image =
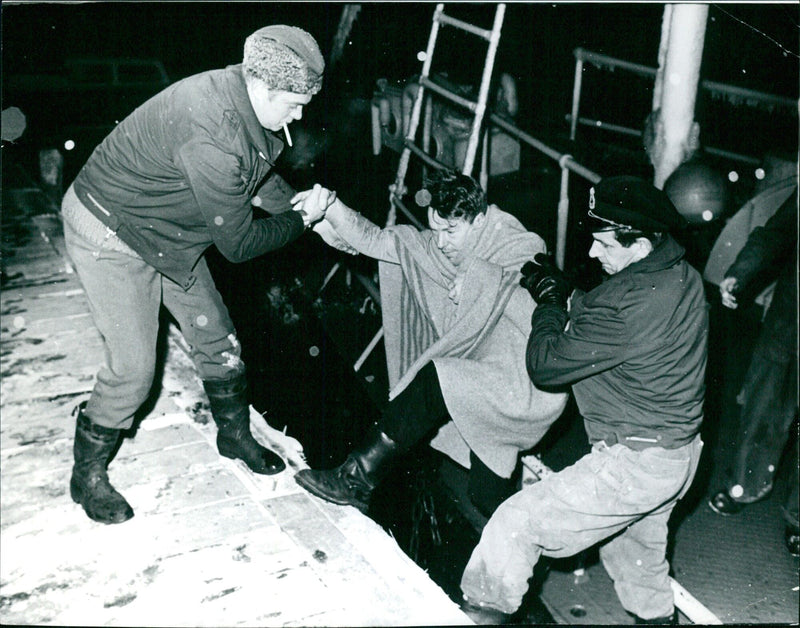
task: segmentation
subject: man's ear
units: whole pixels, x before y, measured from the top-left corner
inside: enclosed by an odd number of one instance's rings
[[[644,258],[651,253],[653,249],[653,244],[648,238],[640,237],[636,239],[635,244],[638,248],[641,256],[640,259]]]

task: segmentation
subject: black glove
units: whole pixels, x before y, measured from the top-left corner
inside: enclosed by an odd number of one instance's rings
[[[529,261],[524,264],[521,270],[523,276],[519,283],[523,288],[527,289],[537,304],[552,304],[567,309],[567,301],[572,289],[571,285],[565,275],[555,264],[552,257],[539,252],[534,258],[534,261]]]

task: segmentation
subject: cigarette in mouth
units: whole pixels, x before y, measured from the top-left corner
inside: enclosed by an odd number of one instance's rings
[[[292,140],[286,123],[283,124],[283,129],[285,134],[288,146],[291,147],[293,146]]]

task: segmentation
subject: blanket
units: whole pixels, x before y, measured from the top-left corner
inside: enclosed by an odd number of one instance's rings
[[[338,234],[354,248],[379,259],[381,305],[391,400],[398,395],[426,363],[434,362],[448,411],[465,444],[496,474],[509,478],[516,467],[519,453],[535,446],[566,406],[567,394],[540,391],[532,384],[525,368],[525,353],[535,301],[519,285],[521,266],[547,247],[537,234],[527,231],[516,218],[493,205],[489,208],[469,259],[457,268],[437,248],[434,232],[403,225],[382,229],[365,227],[365,218],[337,220],[334,226]],[[463,288],[457,304],[448,295],[457,273],[463,273]]]

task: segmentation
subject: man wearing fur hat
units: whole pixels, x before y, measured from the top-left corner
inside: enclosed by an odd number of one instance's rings
[[[707,308],[701,276],[684,260],[684,250],[668,233],[684,223],[667,196],[642,179],[628,176],[605,178],[590,191],[589,212],[593,241],[588,255],[599,260],[608,279],[587,294],[572,291],[563,273],[542,255],[525,265],[523,282],[537,303],[527,350],[527,369],[534,383],[544,388],[571,384],[593,449],[571,466],[523,489],[501,505],[487,524],[460,582],[470,612],[479,620],[491,614],[513,613],[520,605],[539,556],[568,557],[601,542],[600,555],[624,608],[634,615],[636,623],[677,623],[666,555],[667,523],[677,501],[687,492],[694,477],[702,448],[699,432],[703,412],[708,323]]]
[[[257,474],[275,474],[286,467],[280,456],[258,444],[250,433],[245,371],[236,331],[205,262],[204,251],[213,244],[231,262],[242,262],[288,244],[324,214],[328,198],[316,187],[302,213],[293,210],[289,201],[296,191],[271,170],[284,144],[278,133],[302,116],[303,108],[321,88],[324,61],[314,37],[297,27],[275,25],[262,28],[245,39],[243,63],[190,76],[166,88],[125,118],[94,151],[64,196],[62,207],[67,250],[85,289],[96,325],[105,340],[108,362],[100,369],[90,398],[78,406],[70,494],[92,519],[104,523],[120,523],[134,516],[131,506],[110,484],[106,468],[123,431],[132,426],[135,413],[148,396],[156,369],[156,343],[161,305],[169,311],[181,329],[207,393],[218,430],[217,445],[221,455],[242,460]],[[253,206],[270,213],[254,217]]]

